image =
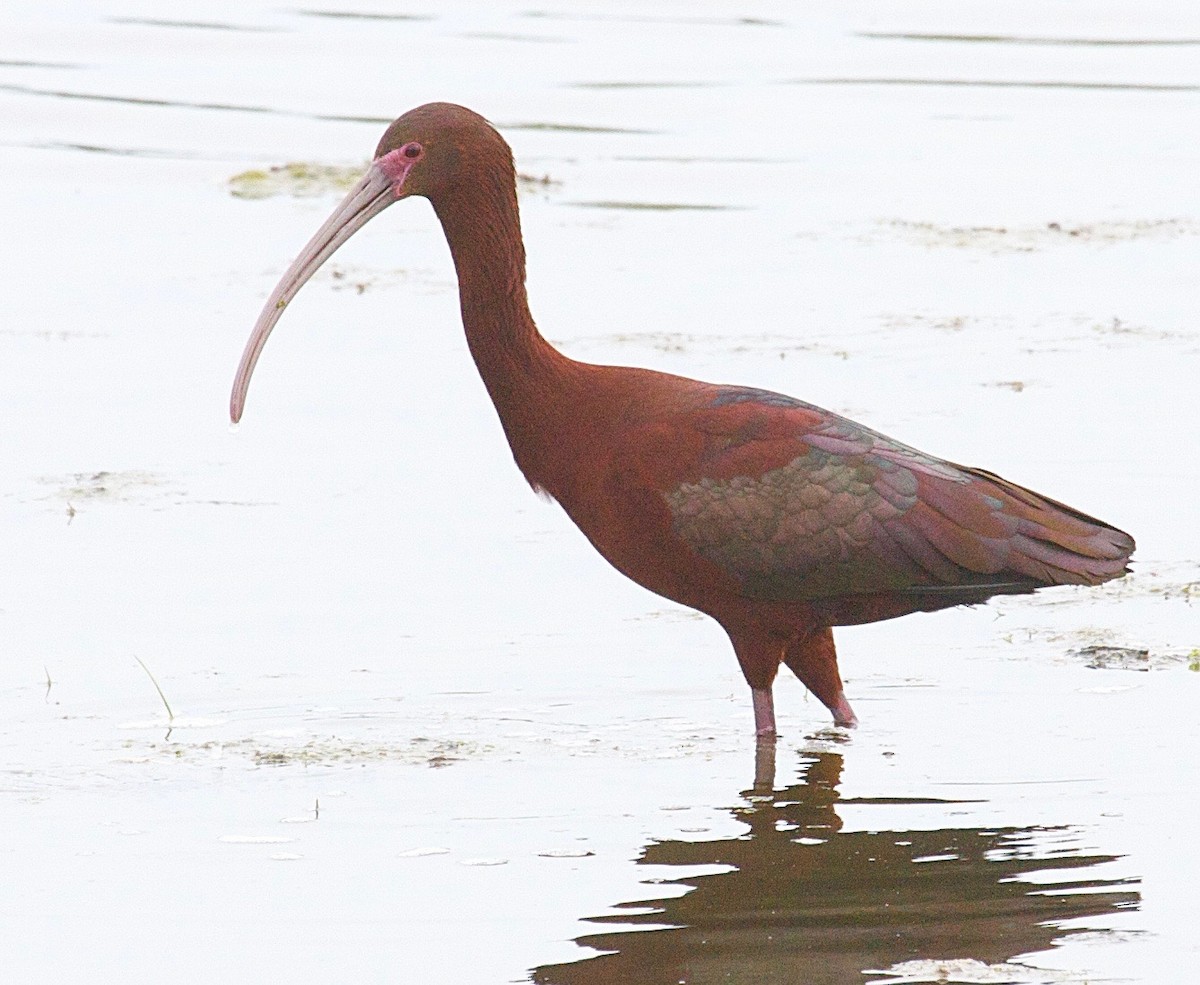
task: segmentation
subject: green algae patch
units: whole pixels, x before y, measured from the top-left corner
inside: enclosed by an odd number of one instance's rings
[[[236,197],[247,199],[263,199],[280,195],[289,195],[295,197],[315,197],[334,192],[345,192],[357,182],[364,172],[366,165],[329,165],[301,162],[294,162],[263,169],[251,169],[233,176],[228,181],[229,192]]]
[[[232,176],[228,181],[229,192],[235,197],[254,200],[283,195],[298,197],[316,197],[329,193],[345,193],[362,177],[368,165],[329,165],[300,162],[294,162],[262,169],[251,169]],[[547,192],[561,183],[547,175],[540,176],[518,173],[517,178],[519,192]]]

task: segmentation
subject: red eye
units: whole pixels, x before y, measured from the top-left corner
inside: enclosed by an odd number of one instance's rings
[[[423,155],[423,146],[416,142],[410,142],[401,149],[403,156],[411,160],[415,160]]]

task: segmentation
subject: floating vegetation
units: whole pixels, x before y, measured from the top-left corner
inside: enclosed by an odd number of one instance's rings
[[[1114,220],[1075,225],[1065,225],[1057,221],[1036,225],[1008,226],[950,226],[933,223],[894,219],[882,223],[910,240],[929,247],[951,247],[981,249],[994,253],[1031,252],[1060,243],[1077,242],[1108,244],[1151,238],[1165,238],[1200,234],[1200,223],[1187,219]]]
[[[316,197],[335,191],[344,192],[354,185],[363,174],[367,165],[327,165],[311,163],[295,162],[262,169],[252,169],[233,176],[228,183],[231,195],[246,199],[263,199],[281,195],[297,197]]]
[[[472,742],[415,737],[406,742],[376,743],[346,740],[330,736],[292,742],[251,738],[228,740],[213,740],[189,744],[171,743],[158,747],[162,754],[178,759],[232,755],[243,755],[252,767],[328,766],[361,764],[369,762],[396,762],[410,765],[441,768],[485,754],[489,748]]]
[[[561,182],[545,174],[538,176],[522,173],[516,173],[518,192],[533,190],[543,191],[561,185]]]
[[[300,198],[316,197],[331,193],[343,193],[349,190],[362,176],[369,164],[345,165],[318,164],[309,162],[294,162],[263,169],[251,169],[232,176],[228,182],[230,193],[239,198],[254,200],[284,195]],[[518,189],[523,191],[534,190],[545,191],[561,183],[547,175],[536,176],[525,174],[517,174]]]
[[[260,766],[323,765],[371,761],[398,761],[410,764],[441,768],[467,759],[479,750],[474,744],[459,741],[416,738],[405,744],[369,744],[331,740],[313,739],[301,745],[265,749],[260,747],[248,750],[253,763]]]
[[[1071,651],[1071,655],[1086,660],[1086,666],[1092,669],[1120,669],[1140,671],[1148,671],[1151,666],[1151,650],[1107,645],[1090,645]]]

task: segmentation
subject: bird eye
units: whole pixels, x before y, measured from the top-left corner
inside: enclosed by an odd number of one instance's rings
[[[424,150],[421,144],[416,142],[410,142],[400,149],[403,156],[411,160],[415,160],[423,155]]]

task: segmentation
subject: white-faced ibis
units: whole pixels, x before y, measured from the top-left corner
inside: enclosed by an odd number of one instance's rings
[[[254,364],[283,310],[310,276],[363,225],[398,200],[415,196],[429,199],[445,233],[457,271],[462,319],[471,352],[501,421],[517,465],[534,488],[552,495],[610,564],[648,590],[712,616],[727,632],[752,693],[756,730],[762,737],[775,734],[772,686],[781,662],[846,726],[857,722],[840,679],[831,627],[864,623],[1063,584],[1095,585],[1124,574],[1135,542],[1123,531],[982,470],[944,462],[807,402],[760,389],[708,383],[645,369],[587,364],[564,356],[539,334],[528,307],[513,155],[505,140],[481,116],[460,106],[435,102],[407,112],[386,130],[367,172],[295,260],[269,298],[249,339],[233,386],[230,417],[240,420]]]

